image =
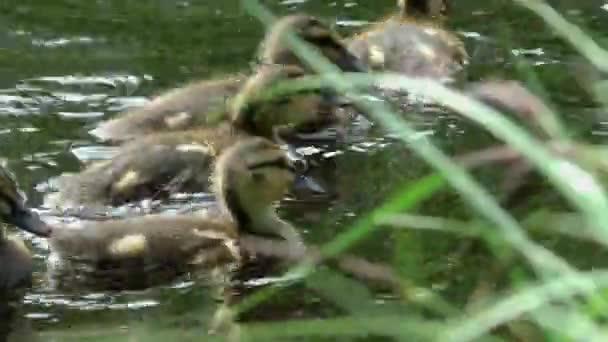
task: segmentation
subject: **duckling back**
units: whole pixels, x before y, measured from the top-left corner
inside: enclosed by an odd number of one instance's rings
[[[240,256],[235,245],[237,235],[235,226],[231,222],[221,218],[209,218],[197,216],[176,216],[148,215],[150,216],[98,222],[88,222],[76,228],[62,227],[56,229],[49,241],[52,253],[49,263],[52,279],[59,282],[66,277],[73,280],[79,278],[86,284],[94,284],[98,280],[104,288],[110,284],[122,288],[127,284],[139,284],[146,286],[169,279],[195,268],[212,268],[239,261]]]
[[[350,38],[346,42],[349,50],[371,69],[379,71],[388,71],[401,73],[413,77],[424,77],[441,78],[450,76],[462,68],[468,59],[468,55],[464,47],[464,43],[454,34],[441,27],[441,21],[449,9],[450,0],[398,0],[399,14],[392,16],[367,30]]]
[[[103,140],[123,141],[155,132],[164,132],[190,129],[195,127],[212,126],[227,119],[226,105],[229,99],[237,93],[245,77],[231,77],[226,79],[194,82],[167,92],[155,98],[143,106],[123,114],[116,118],[103,122],[90,133]]]
[[[207,191],[209,184],[209,177],[213,161],[222,150],[236,141],[240,135],[226,124],[213,128],[149,135],[124,145],[112,159],[95,163],[78,174],[62,176],[58,181],[59,191],[47,196],[46,205],[63,209],[70,208],[77,208],[81,206],[117,205],[145,198],[163,198],[173,193]]]
[[[439,78],[451,75],[459,70],[468,58],[462,42],[452,34],[438,27],[430,25],[420,25],[415,22],[402,22],[391,20],[378,27],[351,39],[348,44],[349,49],[373,70],[398,72],[413,77],[428,77]]]

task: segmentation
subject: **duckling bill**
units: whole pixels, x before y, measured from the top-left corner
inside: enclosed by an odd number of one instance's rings
[[[281,199],[294,179],[294,165],[279,146],[263,138],[251,138],[240,142],[226,150],[217,161],[214,176],[214,188],[220,202],[221,214],[212,216],[170,216],[152,215],[143,217],[88,223],[77,229],[57,226],[49,240],[52,254],[50,267],[52,278],[73,281],[80,276],[87,285],[96,285],[91,279],[104,279],[114,286],[133,285],[132,279],[166,281],[193,269],[211,269],[239,262],[238,238],[241,233],[259,234],[279,236],[296,245],[301,245],[300,237],[294,227],[278,218],[272,204]]]

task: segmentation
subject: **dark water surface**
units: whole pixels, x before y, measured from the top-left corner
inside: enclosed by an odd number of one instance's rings
[[[39,206],[52,178],[62,173],[78,171],[84,160],[104,157],[103,146],[87,133],[96,123],[130,107],[140,105],[151,95],[189,80],[210,78],[248,70],[251,58],[263,32],[261,25],[241,10],[238,1],[114,0],[83,1],[67,0],[7,0],[0,2],[0,155],[15,174],[33,205]],[[144,322],[153,322],[152,335],[165,329],[183,329],[204,339],[207,322],[218,305],[212,290],[200,282],[186,281],[137,293],[57,293],[46,290],[44,260],[48,253],[44,240],[27,238],[39,262],[35,286],[26,294],[13,340],[67,341],[104,340],[105,334],[119,334]],[[566,118],[572,131],[594,131],[597,141],[606,136],[605,125],[597,121],[592,105],[572,80],[567,64],[576,54],[549,31],[540,20],[507,1],[456,0],[455,12],[449,25],[465,39],[472,61],[464,76],[464,82],[496,77],[520,79],[534,86],[545,85],[547,96]],[[430,170],[406,149],[376,133],[351,145],[335,158],[336,171],[327,171],[326,185],[337,192],[338,199],[313,201],[286,200],[281,213],[304,229],[308,242],[325,242],[347,227],[357,216],[379,205],[398,185],[426,174]],[[459,295],[471,285],[465,273],[476,273],[478,259],[457,260],[462,242],[455,238],[438,235],[382,231],[355,249],[378,261],[405,256],[407,268],[399,271],[421,286],[434,289],[456,303],[464,301]],[[390,12],[394,0],[344,1],[265,1],[277,13],[303,11],[320,16],[333,23],[345,34]],[[416,114],[420,134],[432,135],[443,149],[451,155],[477,149],[491,141],[490,137],[454,115],[440,111]],[[312,291],[297,287],[271,301],[274,305],[258,309],[248,318],[261,320],[294,317],[329,317],[341,311],[327,303]],[[562,13],[593,30],[601,37],[608,17],[601,1],[554,1]],[[461,217],[467,214],[457,195],[444,193],[425,205],[424,212],[449,217]],[[534,71],[540,83],[528,76]],[[482,174],[481,179],[492,179],[492,175]],[[386,301],[378,300],[375,305],[385,305]]]

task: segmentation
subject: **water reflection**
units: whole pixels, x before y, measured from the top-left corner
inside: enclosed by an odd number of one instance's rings
[[[40,204],[42,195],[53,190],[53,178],[62,173],[78,171],[85,163],[110,157],[115,149],[97,142],[87,133],[99,121],[146,102],[149,96],[192,79],[211,77],[245,70],[262,33],[261,25],[241,12],[236,1],[151,2],[145,5],[110,1],[79,3],[61,1],[27,0],[14,8],[0,3],[4,14],[2,26],[10,28],[0,38],[0,143],[0,157],[5,158],[34,204]],[[192,328],[210,322],[218,303],[207,295],[213,291],[197,278],[185,279],[170,285],[135,293],[94,293],[86,291],[71,293],[51,291],[44,285],[48,247],[44,241],[25,236],[34,252],[37,264],[36,284],[25,296],[20,307],[1,306],[0,337],[6,337],[11,329],[15,341],[36,340],[31,327],[44,330],[41,339],[62,341],[100,333],[127,335],[124,327],[141,320],[153,326],[165,321],[168,328]],[[397,186],[426,173],[430,169],[406,149],[371,125],[345,148],[334,151],[300,151],[305,154],[320,154],[315,175],[330,195],[317,197],[297,194],[282,204],[281,211],[304,230],[307,240],[314,242],[327,242],[363,213],[379,205]],[[561,108],[566,99],[561,90],[566,82],[552,75],[569,54],[535,21],[514,8],[470,1],[457,1],[453,25],[464,38],[472,58],[464,82],[490,76],[518,78],[513,60],[527,62],[551,88],[559,88],[554,99]],[[383,233],[358,247],[358,251],[376,258],[391,259],[406,249],[412,268],[403,272],[438,291],[462,300],[468,284],[455,274],[479,269],[485,253],[477,253],[482,260],[461,258],[459,240],[436,235]],[[428,107],[408,109],[421,115],[411,117],[421,136],[432,137],[450,154],[475,149],[492,139],[462,119],[437,108]],[[272,4],[281,13],[303,10],[332,19],[345,31],[353,30],[384,15],[395,5],[393,0],[367,2],[281,1]],[[251,319],[283,319],[287,317],[326,317],[341,312],[312,290],[298,286],[245,317]],[[118,217],[156,212],[171,214],[198,210],[213,205],[209,193],[173,197],[169,203],[144,202],[103,212],[106,217]],[[444,194],[424,207],[429,213],[462,215],[460,198]],[[272,273],[252,272],[241,295],[276,282]],[[590,111],[576,92],[567,112],[580,115],[574,122],[586,121]],[[67,222],[78,219],[60,217],[46,208],[40,210],[52,222]],[[593,131],[602,140],[607,134],[605,122],[600,122]],[[531,28],[506,34],[503,29],[511,24]],[[69,335],[69,328],[79,325],[82,331]],[[355,130],[366,124],[354,125]]]

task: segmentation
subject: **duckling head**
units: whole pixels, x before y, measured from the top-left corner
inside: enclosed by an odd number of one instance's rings
[[[237,223],[239,230],[256,234],[260,233],[283,236],[280,230],[281,223],[275,220],[276,225],[273,225],[269,219],[276,219],[273,203],[281,199],[285,194],[295,179],[295,174],[298,167],[304,165],[296,163],[288,157],[285,151],[278,145],[264,138],[255,137],[236,144],[225,151],[217,160],[214,184],[220,201]]]
[[[399,12],[402,18],[412,17],[418,17],[433,18],[442,20],[447,16],[450,10],[450,0],[398,0],[398,6]]]
[[[286,33],[291,31],[298,37],[315,47],[330,61],[339,67],[342,71],[359,72],[367,71],[365,67],[356,56],[349,52],[347,48],[342,44],[341,39],[338,34],[325,24],[313,16],[303,15],[290,15],[282,18],[273,25],[268,32],[261,46],[260,57],[262,64],[290,64],[303,65],[302,61],[292,52],[285,40]]]
[[[39,216],[25,205],[25,199],[23,195],[18,189],[13,177],[4,169],[0,167],[0,220],[13,225],[19,228],[39,236],[48,236],[51,232],[50,227],[41,220]]]
[[[273,94],[273,91],[278,89],[283,81],[294,80],[305,75],[305,71],[300,67],[293,65],[266,65],[259,68],[256,74],[249,79],[231,104],[232,124],[250,134],[269,138],[280,139],[286,134],[322,128],[337,123],[337,119],[334,110],[337,103],[337,96],[329,89],[309,89],[287,94]]]

